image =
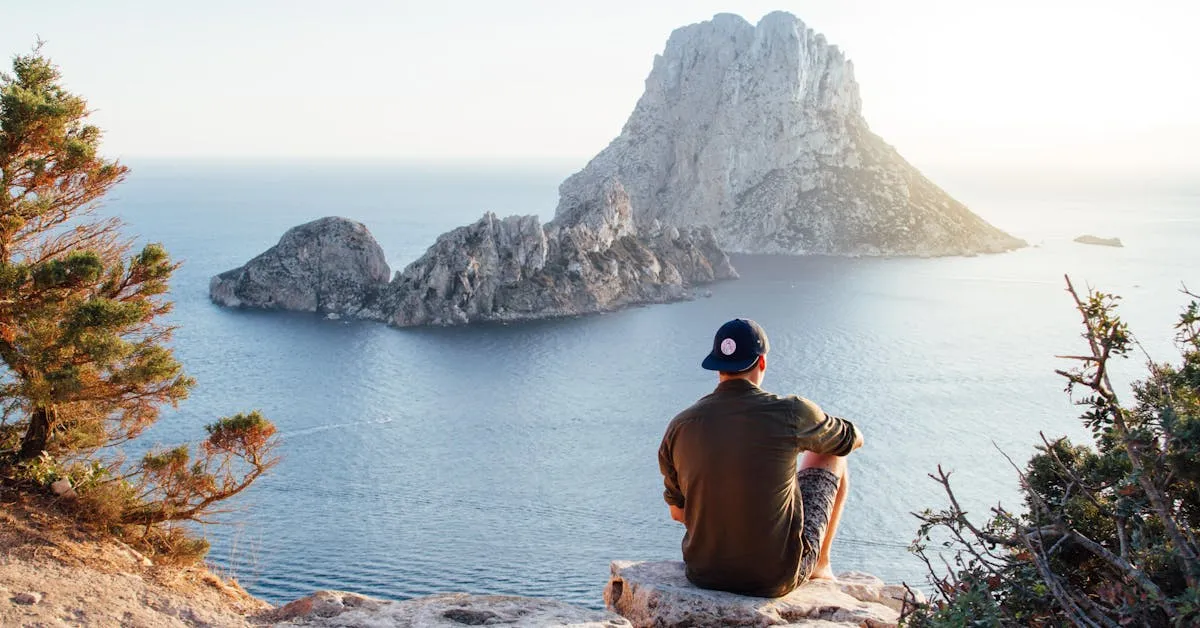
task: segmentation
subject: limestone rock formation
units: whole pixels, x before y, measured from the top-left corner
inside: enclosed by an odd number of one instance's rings
[[[728,252],[861,255],[949,255],[1000,252],[1025,244],[991,226],[931,182],[870,130],[861,113],[861,101],[851,62],[834,46],[789,13],[777,12],[765,16],[755,27],[736,15],[721,14],[706,22],[680,28],[671,35],[645,83],[645,91],[618,138],[560,186],[559,217],[584,200],[601,197],[606,182],[617,178],[628,192],[639,227],[656,221],[675,226],[706,225],[715,228],[718,244]]]
[[[400,602],[380,600],[355,594],[336,591],[320,591],[271,612],[259,618],[277,626],[315,626],[319,627],[386,626],[399,628],[420,627],[460,627],[466,625],[499,625],[523,628],[554,626],[570,626],[580,628],[617,628],[630,626],[628,621],[610,612],[590,610],[551,600],[511,596],[473,595],[462,593],[436,595]]]
[[[536,216],[498,218],[490,212],[477,222],[442,235],[429,251],[396,276],[385,300],[391,323],[398,326],[461,324],[482,321],[514,321],[608,311],[632,304],[673,301],[687,298],[695,285],[737,276],[726,254],[717,246],[711,229],[652,226],[640,235],[634,224],[627,194],[617,181],[608,181],[597,195],[560,209],[556,219],[543,227]]]
[[[309,311],[386,321],[396,326],[451,325],[485,321],[515,321],[609,311],[633,304],[675,301],[690,297],[695,285],[738,277],[727,256],[718,246],[710,227],[676,228],[654,223],[639,234],[624,189],[614,179],[602,186],[600,194],[567,207],[554,221],[543,226],[537,216],[513,216],[501,219],[489,212],[475,223],[443,234],[423,256],[387,282],[387,266],[381,249],[362,224],[339,218],[326,218],[289,230],[278,244],[239,268],[212,278],[210,298],[220,305]]]
[[[906,590],[902,586],[888,585],[870,575],[851,572],[841,574],[836,582],[810,581],[784,597],[775,599],[751,597],[697,588],[685,578],[683,562],[645,562],[613,561],[611,569],[612,575],[604,593],[607,606],[630,621],[635,628],[648,628],[727,626],[801,626],[893,628],[897,625]]]
[[[240,267],[217,275],[210,281],[210,297],[216,303],[224,306],[307,311],[331,314],[368,317],[383,288],[387,285],[390,273],[383,251],[363,224],[343,218],[327,217],[292,228],[285,233],[277,244]]]

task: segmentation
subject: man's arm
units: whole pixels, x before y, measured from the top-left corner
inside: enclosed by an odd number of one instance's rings
[[[658,455],[660,470],[664,479],[664,500],[668,503],[670,515],[673,520],[684,523],[684,516],[685,498],[679,486],[677,473],[673,463],[671,452],[671,433],[669,429],[660,446]]]
[[[862,446],[864,441],[861,431],[848,420],[825,413],[820,407],[807,399],[797,398],[798,430],[797,437],[800,448],[817,453],[839,456],[845,456]]]

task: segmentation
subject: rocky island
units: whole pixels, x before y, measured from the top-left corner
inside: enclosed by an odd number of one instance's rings
[[[1075,238],[1073,242],[1090,245],[1116,247],[1123,247],[1123,244],[1118,237],[1107,238],[1086,234]]]
[[[617,139],[559,187],[564,204],[594,195],[604,182],[616,177],[628,191],[638,224],[705,225],[715,229],[719,244],[727,251],[742,253],[939,256],[1003,252],[1026,244],[989,225],[921,174],[869,128],[861,113],[861,101],[852,63],[840,51],[790,13],[773,12],[754,25],[736,15],[720,14],[709,21],[676,29],[655,61],[643,94]]]
[[[217,275],[210,280],[210,299],[223,306],[303,311],[352,316],[371,314],[376,301],[388,282],[390,272],[383,250],[363,224],[343,218],[327,217],[289,229],[277,244],[240,267]]]
[[[443,234],[427,252],[388,282],[388,268],[379,245],[362,224],[345,218],[326,217],[287,231],[278,244],[241,267],[219,274],[210,281],[210,298],[221,306],[308,311],[386,322],[395,326],[452,325],[488,321],[513,321],[604,312],[633,304],[677,301],[691,297],[695,285],[738,277],[727,256],[717,245],[710,227],[682,228],[654,225],[639,231],[632,216],[628,195],[617,181],[609,181],[598,198],[585,199],[563,211],[551,222],[543,226],[535,215],[500,218],[489,212],[475,223]]]

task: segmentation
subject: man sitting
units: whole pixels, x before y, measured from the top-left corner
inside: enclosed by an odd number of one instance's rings
[[[687,526],[682,545],[688,580],[700,587],[762,597],[782,597],[810,578],[834,578],[828,557],[847,492],[848,478],[845,456],[862,445],[862,436],[850,421],[825,414],[815,403],[795,395],[779,396],[760,389],[767,365],[768,341],[764,330],[752,320],[736,319],[721,326],[714,339],[712,351],[702,362],[703,368],[720,372],[717,389],[677,415],[668,425],[658,453],[665,486],[664,496],[673,519]],[[797,456],[804,455],[797,473]]]

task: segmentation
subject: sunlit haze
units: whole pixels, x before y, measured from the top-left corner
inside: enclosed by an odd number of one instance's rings
[[[1200,169],[1200,83],[1196,79],[1200,40],[1194,33],[1200,10],[1193,2],[886,2],[635,1],[573,2],[514,0],[503,2],[306,2],[6,2],[0,29],[6,55],[27,51],[39,36],[47,54],[61,66],[68,87],[87,97],[106,136],[106,152],[122,157],[310,158],[497,161],[586,160],[619,133],[672,29],[732,11],[754,22],[770,10],[789,10],[845,50],[854,63],[868,123],[918,166]]]

